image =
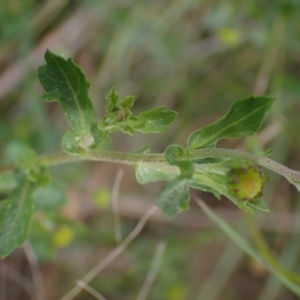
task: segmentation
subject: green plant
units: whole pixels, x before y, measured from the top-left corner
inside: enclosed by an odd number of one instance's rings
[[[128,96],[121,100],[114,87],[106,96],[106,112],[100,121],[95,121],[96,113],[88,94],[89,84],[80,68],[70,59],[66,60],[48,51],[45,53],[46,65],[40,67],[38,76],[46,92],[40,99],[47,101],[59,101],[71,128],[62,137],[63,153],[38,156],[30,149],[24,150],[14,165],[5,165],[0,168],[0,185],[2,190],[6,189],[10,194],[8,198],[0,202],[0,256],[4,257],[23,244],[27,238],[34,209],[33,195],[36,189],[47,189],[51,180],[47,172],[47,167],[54,165],[83,160],[118,162],[131,165],[135,168],[137,181],[142,184],[165,179],[167,184],[159,194],[155,204],[164,211],[168,217],[173,217],[180,212],[189,208],[190,188],[211,192],[217,197],[224,195],[245,212],[256,215],[259,210],[269,212],[268,207],[261,197],[263,186],[267,180],[259,166],[265,167],[282,175],[300,190],[300,173],[292,170],[268,158],[271,151],[255,154],[237,150],[216,148],[217,141],[226,138],[236,138],[253,134],[259,130],[266,114],[273,102],[272,97],[249,97],[235,102],[220,120],[193,132],[188,139],[186,148],[176,145],[171,145],[162,153],[149,153],[148,149],[131,153],[116,152],[105,150],[103,145],[111,142],[111,132],[118,131],[134,136],[135,132],[146,133],[150,132],[159,133],[167,130],[176,116],[175,112],[162,107],[155,108],[136,115],[132,115],[131,108],[136,100],[136,96]]]

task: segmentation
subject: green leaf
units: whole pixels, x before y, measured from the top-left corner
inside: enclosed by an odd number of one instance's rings
[[[248,98],[237,101],[232,105],[227,113],[218,121],[202,128],[192,133],[188,139],[188,147],[191,149],[196,149],[206,147],[214,147],[219,140],[225,138],[235,138],[253,134],[259,130],[266,113],[270,108],[274,100],[269,97],[248,97]]]
[[[16,161],[14,173],[15,181],[17,185],[11,193],[10,198],[0,203],[0,256],[3,257],[7,256],[13,249],[22,245],[25,241],[28,235],[29,227],[34,205],[33,204],[32,194],[35,186],[43,186],[47,184],[49,180],[49,176],[45,172],[45,168],[40,166],[38,163],[37,157],[34,151],[30,149],[24,149],[19,154]]]
[[[180,178],[182,177],[177,177],[176,179],[168,183],[165,187],[160,193],[156,201],[156,205],[164,211],[168,217],[172,217],[184,210],[189,209],[189,201],[190,197],[189,190],[189,183],[188,179]]]
[[[22,246],[26,239],[28,235],[30,222],[34,209],[33,201],[31,196],[33,191],[33,186],[30,182],[26,182],[21,186],[16,188],[11,194],[10,199],[4,201],[0,203],[0,257],[5,257],[16,248]]]
[[[88,91],[89,85],[83,72],[71,59],[66,60],[59,56],[54,54],[47,50],[45,54],[46,65],[39,68],[38,76],[41,83],[47,93],[42,96],[41,99],[47,101],[57,101],[61,104],[72,130],[74,130],[78,135],[82,136],[89,132],[90,125],[95,116],[95,112],[91,101],[88,95]]]
[[[139,115],[131,119],[130,120],[129,125],[135,129],[133,130],[139,131],[143,133],[153,132],[156,133],[166,131],[169,127],[169,125],[173,122],[175,118],[177,113],[173,111],[169,110],[168,110],[164,107],[158,107],[151,110],[144,112],[143,112]]]
[[[167,172],[162,170],[157,169],[154,165],[154,167],[139,165],[138,164],[135,168],[135,172],[137,181],[141,184],[146,184],[150,182],[154,182],[162,180],[170,181],[175,179],[179,174],[179,170],[177,175],[171,172]]]

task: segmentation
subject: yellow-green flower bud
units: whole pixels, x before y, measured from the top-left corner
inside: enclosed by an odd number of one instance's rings
[[[254,165],[247,165],[243,167],[232,168],[228,174],[228,186],[231,193],[240,201],[248,201],[255,198],[261,197],[264,184],[268,179],[268,178],[258,166]]]

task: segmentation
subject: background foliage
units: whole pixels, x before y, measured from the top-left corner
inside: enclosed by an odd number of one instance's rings
[[[300,30],[298,24],[300,5],[298,1],[198,1],[194,0],[152,1],[119,0],[115,1],[57,1],[13,0],[0,2],[0,163],[11,162],[28,145],[40,153],[60,150],[60,140],[67,127],[63,114],[57,103],[44,104],[38,99],[43,91],[37,80],[37,68],[44,63],[43,55],[47,48],[66,57],[72,57],[85,72],[90,84],[90,95],[99,116],[104,114],[104,97],[113,85],[123,97],[128,94],[139,95],[134,108],[137,113],[160,105],[179,112],[172,129],[157,138],[152,134],[130,137],[117,133],[112,135],[114,142],[112,149],[124,151],[135,151],[146,144],[155,152],[163,151],[170,142],[183,145],[191,132],[217,119],[224,114],[232,102],[246,96],[267,94],[277,98],[260,135],[242,140],[221,141],[223,147],[240,148],[256,152],[274,147],[273,159],[299,170],[299,60]],[[128,249],[90,284],[108,299],[135,299],[151,265],[157,243],[162,240],[167,243],[160,268],[148,299],[248,299],[297,299],[294,295],[279,284],[261,264],[250,259],[226,238],[213,226],[195,204],[190,210],[169,221],[161,214],[149,221],[143,232]],[[50,169],[55,182],[47,191],[37,191],[34,199],[39,210],[32,224],[31,245],[39,261],[47,299],[58,299],[72,287],[76,279],[80,278],[116,246],[114,234],[114,219],[110,204],[112,186],[119,169],[123,169],[127,175],[122,178],[119,198],[122,235],[127,235],[151,204],[161,185],[153,184],[142,186],[136,183],[133,170],[127,167],[103,163],[95,164],[76,163]],[[248,221],[226,198],[219,201],[206,193],[196,194],[263,252],[263,245],[271,250],[285,268],[299,272],[298,209],[298,195],[293,187],[283,179],[270,173],[270,180],[265,191],[265,197],[272,212]],[[34,299],[26,290],[33,290],[28,255],[21,249],[14,252],[12,256],[0,262],[0,299]],[[93,299],[89,294],[84,292],[75,299]],[[0,185],[1,199],[7,198]]]

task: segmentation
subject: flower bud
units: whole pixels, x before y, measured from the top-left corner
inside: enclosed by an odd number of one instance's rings
[[[240,201],[248,201],[252,199],[258,198],[262,195],[262,191],[265,183],[268,179],[267,175],[264,174],[260,167],[256,165],[245,165],[247,166],[233,168],[229,171],[228,175],[228,186],[231,193]]]

